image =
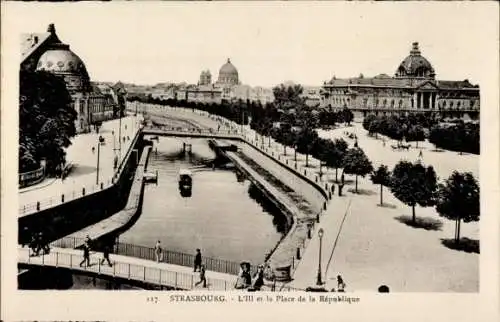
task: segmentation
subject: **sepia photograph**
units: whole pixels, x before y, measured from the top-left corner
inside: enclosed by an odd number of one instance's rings
[[[17,202],[2,210],[2,251],[7,228],[16,278],[13,292],[63,295],[75,290],[82,296],[98,290],[100,298],[123,291],[152,291],[145,301],[157,302],[159,294],[168,294],[171,302],[255,302],[260,293],[271,294],[274,303],[295,303],[305,294],[321,295],[318,302],[359,302],[364,294],[481,294],[485,282],[480,269],[485,255],[498,253],[498,244],[485,237],[484,228],[498,237],[498,208],[485,210],[484,190],[498,189],[484,182],[498,174],[498,137],[485,147],[498,122],[498,90],[498,43],[498,14],[487,14],[494,6],[421,5],[323,4],[176,4],[144,3],[140,6],[76,4],[55,5],[2,3],[2,36],[17,40],[17,48],[2,48],[2,67],[7,57],[15,78],[7,78],[12,105],[7,120],[2,100],[2,163],[8,154],[13,186],[2,182],[2,200],[7,189]],[[485,154],[490,157],[490,168],[483,168]],[[498,260],[494,258],[490,268],[498,271]],[[483,215],[492,216],[485,227]],[[489,16],[497,22],[486,25]]]

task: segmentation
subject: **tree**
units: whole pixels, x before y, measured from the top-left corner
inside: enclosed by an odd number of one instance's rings
[[[348,124],[350,127],[350,124],[352,121],[354,117],[354,116],[351,110],[346,107],[345,107],[342,114],[344,122]]]
[[[340,138],[341,139],[335,139],[330,147],[330,153],[327,154],[327,158],[326,160],[327,166],[331,167],[335,169],[335,182],[338,182],[338,169],[343,166],[343,159],[345,155],[348,148],[348,144],[344,139]]]
[[[295,143],[297,151],[306,155],[306,168],[308,165],[308,158],[312,151],[314,147],[315,143],[318,138],[318,134],[313,128],[309,127],[303,127],[296,135],[296,139]]]
[[[479,221],[480,215],[480,204],[479,200],[480,196],[478,183],[470,172],[462,173],[454,171],[444,184],[440,184],[437,194],[436,210],[438,211],[439,215],[451,220],[455,220],[455,234],[454,238],[457,243],[460,239],[460,226],[462,219],[465,223],[473,221]]]
[[[394,168],[392,172],[391,183],[390,188],[395,197],[412,208],[412,220],[415,224],[416,217],[415,212],[415,206],[418,204],[423,207],[431,206],[434,204],[435,194],[437,187],[437,180],[435,172],[432,166],[426,167],[419,162],[414,164],[407,161],[400,161]]]
[[[343,159],[344,172],[348,174],[355,174],[355,192],[358,193],[358,175],[363,177],[367,174],[373,171],[373,167],[371,162],[366,155],[362,149],[358,148],[350,148],[346,153]]]
[[[33,72],[21,71],[20,76],[19,132],[19,172],[32,170],[37,167],[42,159],[46,159],[46,170],[48,174],[53,174],[57,167],[65,163],[65,153],[64,148],[68,147],[71,143],[70,139],[76,134],[75,123],[77,114],[72,107],[72,100],[63,79],[47,72]]]
[[[420,141],[424,141],[425,137],[425,135],[423,127],[420,125],[415,125],[410,128],[406,137],[406,140],[409,142],[414,141],[416,142],[416,146],[418,149],[418,142]]]
[[[380,165],[378,169],[372,173],[371,178],[372,182],[375,184],[379,184],[380,186],[380,205],[383,206],[383,186],[389,186],[391,177],[390,178],[390,173],[387,166],[385,165]]]

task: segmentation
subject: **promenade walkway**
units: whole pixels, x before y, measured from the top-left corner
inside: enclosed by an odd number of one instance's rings
[[[195,285],[199,280],[199,273],[194,273],[192,268],[182,266],[156,262],[132,257],[110,254],[110,259],[112,263],[111,267],[106,264],[99,264],[104,254],[97,252],[91,252],[89,267],[79,265],[83,258],[83,252],[80,250],[53,247],[48,255],[30,256],[30,248],[23,248],[18,246],[18,263],[36,266],[44,266],[66,268],[76,271],[85,272],[89,272],[98,275],[102,275],[158,285],[183,290],[213,290],[220,291],[233,289],[236,281],[236,276],[232,275],[208,271],[206,272],[207,284],[207,288],[203,288],[202,285]]]
[[[74,137],[71,144],[66,151],[67,155],[67,164],[72,164],[73,168],[65,180],[48,178],[36,185],[19,190],[19,217],[24,216],[59,205],[62,201],[61,195],[64,194],[66,202],[73,199],[81,197],[83,187],[87,194],[102,190],[100,186],[101,182],[104,188],[111,186],[113,177],[120,171],[121,167],[114,169],[114,156],[118,156],[118,165],[121,164],[132,144],[140,126],[141,117],[128,116],[121,119],[121,150],[119,150],[119,120],[115,120],[104,122],[99,132],[80,134]],[[101,144],[99,160],[99,173],[98,184],[96,184],[97,176],[97,144],[100,134],[105,140],[105,144]],[[37,211],[37,202],[41,204]],[[91,148],[95,147],[94,153]]]

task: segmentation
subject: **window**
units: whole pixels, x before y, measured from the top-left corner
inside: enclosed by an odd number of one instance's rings
[[[403,107],[402,106],[403,101],[400,99],[399,102],[399,108]]]

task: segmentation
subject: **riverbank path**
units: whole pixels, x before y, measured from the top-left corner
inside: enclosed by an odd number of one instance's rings
[[[104,188],[109,187],[115,174],[126,155],[141,125],[142,116],[127,116],[121,119],[121,133],[119,129],[120,121],[114,120],[103,122],[99,132],[85,133],[76,135],[72,140],[72,144],[66,150],[66,156],[67,164],[71,164],[72,168],[69,174],[64,180],[52,178],[48,178],[36,185],[19,190],[19,218],[37,212],[36,204],[40,201],[40,211],[59,205],[62,201],[61,195],[65,194],[65,201],[71,200],[82,195],[82,189],[85,188],[87,194],[100,190],[99,186],[102,182]],[[97,178],[97,144],[99,136],[104,137],[105,143],[100,145],[99,158],[99,178]],[[118,168],[114,169],[114,156],[118,158]],[[119,140],[119,132],[121,136],[121,147]]]

